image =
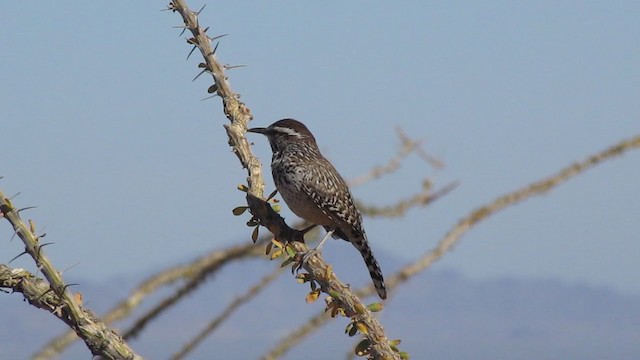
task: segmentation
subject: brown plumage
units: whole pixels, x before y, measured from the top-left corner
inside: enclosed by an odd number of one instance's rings
[[[355,205],[347,184],[334,167],[321,153],[314,137],[304,124],[292,119],[282,119],[265,128],[255,128],[247,130],[267,136],[273,152],[271,168],[275,186],[293,213],[314,224],[323,226],[328,232],[316,249],[320,248],[329,235],[351,242],[361,254],[368,269],[378,295],[385,300],[387,295],[382,272],[370,249],[362,223],[362,217]]]

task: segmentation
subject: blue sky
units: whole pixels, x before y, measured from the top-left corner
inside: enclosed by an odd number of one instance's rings
[[[200,18],[213,34],[229,33],[218,49],[224,63],[249,65],[229,73],[231,83],[254,113],[254,125],[265,126],[280,118],[293,117],[305,122],[315,135],[324,153],[348,179],[383,163],[397,151],[396,125],[425,142],[425,149],[448,164],[444,171],[431,169],[415,156],[408,159],[397,174],[353,190],[362,201],[383,205],[416,192],[425,176],[440,185],[459,180],[459,189],[433,205],[396,220],[364,220],[374,250],[389,252],[407,262],[426,252],[463,216],[474,208],[640,131],[640,31],[638,2],[493,2],[343,2],[325,5],[281,1],[210,3]],[[204,76],[192,83],[199,57],[184,61],[190,47],[172,26],[181,24],[178,15],[160,11],[166,2],[130,2],[124,7],[112,2],[95,1],[70,5],[13,3],[0,14],[1,67],[0,130],[3,141],[0,188],[7,194],[22,192],[15,204],[39,207],[27,213],[55,244],[46,248],[56,265],[74,275],[98,279],[148,271],[189,259],[211,249],[251,240],[245,217],[232,217],[231,209],[243,203],[243,195],[234,189],[246,176],[227,144],[219,98],[201,102],[211,81]],[[640,153],[636,151],[596,168],[549,193],[502,212],[472,230],[436,267],[456,269],[473,278],[508,277],[555,278],[609,287],[638,295],[640,204],[637,193]],[[0,229],[5,263],[22,249],[6,223]],[[255,137],[255,151],[266,165],[271,157],[266,140]],[[347,245],[333,243],[324,252],[344,251]],[[31,262],[21,258],[12,265],[33,268]],[[196,10],[203,3],[189,3]]]

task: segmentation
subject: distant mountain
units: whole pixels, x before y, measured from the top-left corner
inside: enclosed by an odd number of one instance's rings
[[[472,359],[565,360],[640,359],[640,297],[620,294],[607,289],[547,280],[497,279],[489,281],[472,281],[453,271],[430,270],[409,282],[394,293],[380,316],[389,337],[402,339],[401,349],[410,353],[413,359]],[[189,358],[196,359],[255,359],[300,324],[323,308],[322,301],[309,305],[303,301],[308,287],[297,284],[287,272],[261,295],[239,310]],[[255,260],[232,265],[212,277],[202,288],[148,327],[139,338],[129,342],[140,354],[149,359],[166,359],[227,305],[235,297],[269,271],[276,264]],[[19,295],[0,294],[0,307],[3,321],[0,327],[0,359],[25,359],[65,327],[51,316],[20,301]],[[333,320],[289,353],[285,359],[343,359],[355,340],[342,333],[347,321],[340,317]],[[142,277],[138,276],[97,283],[75,279],[89,307],[101,313],[127,294]],[[328,253],[329,261],[336,264],[335,271],[342,279],[362,283],[369,280],[363,264],[355,252],[346,254]],[[90,359],[90,354],[83,344],[77,344],[63,354],[62,359]],[[384,257],[381,262],[388,273],[398,262]],[[157,300],[157,296],[145,303],[145,308]]]

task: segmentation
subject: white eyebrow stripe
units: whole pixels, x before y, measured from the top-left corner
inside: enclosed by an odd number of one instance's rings
[[[286,127],[281,127],[277,126],[272,129],[274,130],[283,133],[287,134],[288,135],[293,136],[297,138],[301,138],[302,137],[301,134],[293,129]]]

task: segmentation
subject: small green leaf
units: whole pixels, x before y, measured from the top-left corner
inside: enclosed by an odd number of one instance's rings
[[[384,306],[380,303],[373,303],[371,304],[370,304],[366,307],[372,312],[377,312],[382,311],[383,307]]]
[[[296,251],[291,246],[287,245],[286,247],[286,251],[289,256],[289,257],[294,258],[296,257]]]

